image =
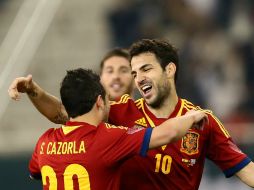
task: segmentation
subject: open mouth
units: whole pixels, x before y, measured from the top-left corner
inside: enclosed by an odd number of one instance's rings
[[[143,86],[142,85],[141,90],[142,90],[144,94],[148,94],[152,89],[152,86],[147,84]]]
[[[119,83],[114,83],[109,86],[113,89],[113,90],[118,91],[122,88],[122,85]]]

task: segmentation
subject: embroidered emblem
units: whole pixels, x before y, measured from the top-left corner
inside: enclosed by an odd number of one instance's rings
[[[147,125],[146,121],[144,117],[141,118],[135,121],[135,123],[142,126],[147,127]]]
[[[188,132],[182,139],[182,141],[180,151],[185,153],[189,155],[197,154],[199,152],[198,145],[199,137],[200,135],[198,133],[194,132]]]

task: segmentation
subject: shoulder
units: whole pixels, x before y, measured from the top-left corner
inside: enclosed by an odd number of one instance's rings
[[[228,132],[222,123],[212,111],[208,109],[203,109],[199,106],[197,106],[187,100],[183,99],[182,98],[183,106],[184,110],[185,108],[185,112],[192,109],[204,111],[207,114],[209,122],[207,126],[208,127],[213,131],[215,131],[222,132],[227,138],[231,136],[229,134]]]
[[[135,105],[138,109],[142,109],[144,106],[144,98],[139,98],[141,99],[137,99],[134,103]]]
[[[51,138],[49,137],[56,133],[57,130],[58,132],[59,128],[51,128],[49,129],[42,134],[39,139],[40,140],[38,141],[43,140],[47,138]]]
[[[107,123],[103,123],[102,126],[103,129],[108,132],[112,132],[121,131],[126,132],[128,129],[128,127],[120,126]]]
[[[119,140],[120,139],[127,134],[128,128],[126,127],[114,125],[107,123],[102,123],[98,126],[96,138],[95,142],[100,143],[100,146],[103,147],[113,144]]]
[[[196,110],[204,111],[208,116],[208,117],[212,117],[210,118],[216,117],[214,116],[212,111],[208,109],[204,109],[199,106],[195,105],[191,102],[185,99],[181,99],[182,102],[181,109],[183,109],[183,112],[186,113],[188,111],[193,109]]]
[[[128,102],[133,102],[133,101],[129,94],[125,94],[121,96],[119,100],[114,101],[110,101],[110,104],[111,106],[116,105],[122,105],[130,103]]]

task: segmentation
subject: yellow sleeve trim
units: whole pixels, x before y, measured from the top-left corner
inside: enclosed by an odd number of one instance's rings
[[[177,116],[177,117],[182,115],[182,113],[184,106],[184,99],[180,99],[183,101],[181,101],[181,105],[179,110],[176,116]]]
[[[105,123],[106,128],[110,129],[115,128],[121,129],[128,130],[128,127],[120,126],[116,126],[111,124]]]
[[[110,105],[120,104],[127,103],[129,99],[131,99],[129,95],[130,94],[125,94],[123,95],[122,95],[119,101],[110,101]]]
[[[145,99],[141,98],[137,100],[136,99],[135,104],[138,108],[139,109],[143,108],[142,107],[142,104],[144,100]]]
[[[214,119],[219,126],[221,130],[228,139],[230,136],[228,132],[223,125],[219,120],[219,119],[212,114],[210,113],[206,113],[208,114]]]
[[[223,125],[219,120],[218,118],[213,115],[211,110],[204,110],[202,109],[198,106],[194,106],[193,104],[186,100],[183,100],[185,103],[184,107],[188,110],[194,109],[197,110],[201,110],[205,112],[205,113],[210,115],[216,122],[220,128],[220,129],[227,138],[231,137],[230,136],[228,132]]]

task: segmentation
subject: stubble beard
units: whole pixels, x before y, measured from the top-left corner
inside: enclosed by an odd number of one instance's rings
[[[169,83],[167,82],[163,85],[159,85],[158,88],[158,93],[154,100],[151,102],[146,104],[149,106],[155,109],[161,108],[162,107],[164,103],[170,95],[171,91],[171,87]]]

